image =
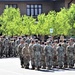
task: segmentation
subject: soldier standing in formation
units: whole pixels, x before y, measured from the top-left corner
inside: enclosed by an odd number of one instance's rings
[[[68,45],[66,41],[65,39],[61,45],[64,47],[64,68],[65,68],[69,67],[67,65],[67,52],[66,48]]]
[[[32,68],[33,69],[35,69],[34,56],[35,58],[34,53],[33,46],[35,42],[34,41],[33,39],[29,45],[29,47],[30,57]]]
[[[74,64],[74,47],[73,47],[71,42],[69,42],[67,48],[66,47],[67,53],[67,63],[69,67],[69,68],[73,68]]]
[[[50,45],[48,40],[46,47],[45,45],[45,54],[46,66],[48,69],[51,69],[53,65],[53,49],[51,45]]]
[[[64,49],[61,44],[59,44],[56,50],[57,50],[57,58],[58,64],[58,68],[63,68],[64,62]]]
[[[18,37],[12,39],[11,41],[12,37],[11,38],[9,37],[0,37],[0,58],[5,57],[10,57],[14,56],[19,55],[21,63],[21,67],[29,68],[29,62],[31,59],[32,69],[38,68],[37,69],[43,68],[44,70],[47,66],[49,70],[50,69],[54,67],[54,68],[58,66],[60,67],[58,68],[63,68],[61,67],[68,68],[66,67],[72,68],[74,67],[75,59],[75,44],[72,38],[71,37],[69,41],[68,42],[68,44],[64,39],[64,42],[60,40],[59,45],[58,44],[57,40],[54,40],[54,43],[52,40],[50,43],[50,40],[45,43],[40,41],[33,38],[25,37]],[[15,40],[16,41],[12,41],[14,40]]]
[[[38,42],[38,40],[35,40],[35,44],[33,45],[34,55],[34,60],[35,66],[37,69],[38,71],[40,69],[41,65],[41,46]]]
[[[28,46],[28,43],[25,43],[24,47],[22,49],[22,53],[24,60],[23,58],[24,62],[24,67],[27,69],[29,69],[29,65],[30,57]]]
[[[56,68],[58,64],[57,63],[57,53],[56,49],[58,45],[58,41],[56,40],[54,40],[53,47],[54,50],[53,55],[53,67]]]
[[[44,50],[45,46],[44,42],[42,42],[41,47],[41,54],[42,52],[41,57],[41,65],[44,70],[46,67],[45,55],[45,48]]]
[[[18,50],[17,48],[20,59],[21,63],[21,67],[24,68],[24,58],[22,54],[22,48],[23,48],[25,44],[23,39],[22,38],[19,45],[18,46]]]

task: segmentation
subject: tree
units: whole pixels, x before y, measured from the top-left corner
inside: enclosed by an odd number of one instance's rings
[[[22,17],[22,27],[23,25],[22,33],[27,35],[31,35],[36,34],[36,29],[37,25],[36,27],[35,22],[36,18],[35,20],[32,16],[30,17],[25,15],[23,16]]]
[[[2,20],[2,24],[1,28],[3,32],[3,35],[13,35],[11,36],[15,35],[18,35],[19,34],[17,30],[18,28],[22,23],[20,22],[22,22],[21,19],[20,13],[19,9],[16,9],[11,7],[9,8],[4,9],[4,11],[2,15],[1,16]]]
[[[68,23],[69,19],[68,18],[68,14],[67,16],[68,12],[68,9],[62,8],[60,12],[57,13],[56,20],[56,26],[55,24],[56,28],[56,31],[58,35],[67,35],[70,28],[70,25]]]
[[[68,23],[70,26],[69,35],[75,35],[75,4],[72,4],[68,10],[68,14],[67,12],[68,16]]]

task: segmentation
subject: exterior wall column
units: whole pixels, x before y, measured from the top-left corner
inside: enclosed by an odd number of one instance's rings
[[[73,1],[74,0],[65,0],[65,8],[68,8],[69,6]]]

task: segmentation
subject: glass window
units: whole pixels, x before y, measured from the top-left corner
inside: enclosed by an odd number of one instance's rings
[[[37,14],[41,14],[42,13],[41,9],[39,9],[39,13]]]
[[[37,5],[35,5],[35,8],[37,8]]]
[[[27,5],[27,8],[30,8],[30,5]]]
[[[27,15],[30,16],[30,9],[27,9]]]
[[[8,5],[5,5],[5,8],[8,8]]]
[[[37,17],[38,13],[38,9],[35,9],[35,14]]]
[[[34,8],[34,5],[31,5],[31,8]]]
[[[15,5],[13,5],[14,8],[18,8],[17,7],[16,3]]]
[[[31,9],[31,16],[34,16],[34,9]]]
[[[41,8],[41,5],[38,5],[38,8]]]
[[[6,3],[5,8],[7,7],[10,7],[17,8],[17,4],[7,4]]]
[[[27,15],[30,16],[28,15],[32,16],[30,15],[35,16],[36,16],[42,13],[42,5],[38,4],[37,5],[35,4],[31,5],[33,4],[29,5],[27,5]]]

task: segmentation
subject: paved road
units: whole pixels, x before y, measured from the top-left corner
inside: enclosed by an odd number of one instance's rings
[[[42,70],[38,71],[36,70],[32,70],[24,69],[20,67],[20,62],[19,58],[8,58],[6,59],[0,59],[0,75],[75,75],[75,70],[74,69],[68,70],[60,70],[54,69],[56,70],[49,70],[51,71],[47,70]]]

